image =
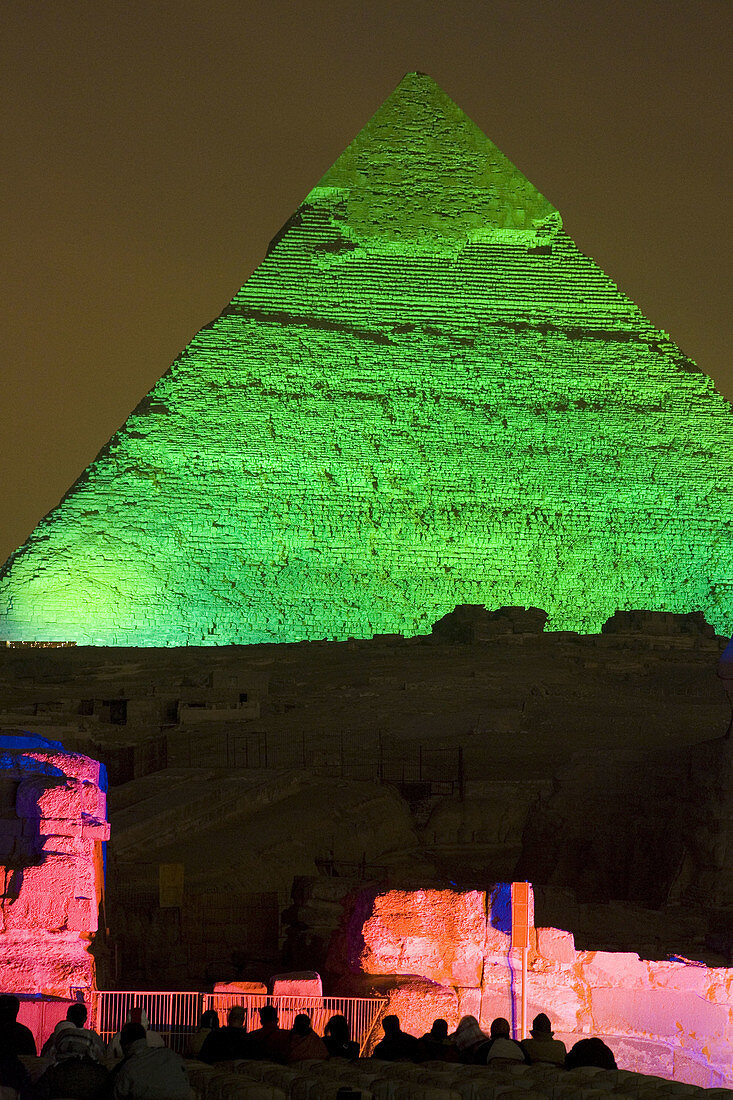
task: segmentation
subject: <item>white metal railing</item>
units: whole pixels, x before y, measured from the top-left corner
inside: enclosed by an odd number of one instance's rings
[[[151,1030],[160,1032],[167,1045],[181,1053],[185,1053],[189,1038],[197,1028],[202,1013],[210,1008],[217,1011],[221,1024],[225,1024],[228,1009],[237,1004],[245,1009],[245,1027],[248,1032],[260,1026],[258,1009],[266,1004],[273,1004],[278,1010],[280,1026],[290,1028],[297,1013],[307,1013],[311,1019],[313,1028],[320,1036],[331,1016],[339,1014],[345,1016],[349,1024],[351,1036],[363,1050],[387,1003],[386,997],[274,996],[265,994],[139,991],[91,991],[89,997],[91,1025],[106,1042],[119,1031],[133,1007],[145,1010]]]

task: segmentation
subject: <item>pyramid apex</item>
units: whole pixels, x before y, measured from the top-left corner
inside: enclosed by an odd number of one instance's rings
[[[368,242],[370,247],[389,251],[410,242],[410,248],[453,252],[469,242],[488,239],[552,237],[562,223],[557,211],[428,74],[411,70],[401,81],[305,200],[308,205],[318,207],[339,225],[339,232],[353,243]]]

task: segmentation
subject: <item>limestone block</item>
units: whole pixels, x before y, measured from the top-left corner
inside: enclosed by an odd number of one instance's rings
[[[576,956],[574,938],[572,933],[552,928],[536,928],[537,953],[545,960],[552,963],[573,964]]]
[[[233,994],[256,994],[267,995],[268,991],[266,984],[252,981],[234,981],[230,982],[217,982],[214,986],[214,993]]]
[[[291,996],[322,997],[322,983],[320,975],[313,971],[305,971],[274,975],[270,980],[272,996]]]
[[[598,951],[578,954],[583,969],[584,978],[592,987],[609,986],[622,986],[626,988],[647,986],[649,979],[648,966],[635,953]]]
[[[485,894],[478,891],[462,893],[450,891],[426,890],[410,892],[392,891],[376,895],[370,915],[362,926],[363,948],[360,961],[363,972],[378,974],[418,974],[439,982],[468,987],[480,986],[486,930]]]
[[[2,987],[5,992],[23,992],[32,991],[65,998],[72,987],[81,988],[92,988],[94,984],[94,961],[87,949],[87,944],[75,933],[46,933],[41,941],[37,935],[4,935],[2,946]]]
[[[649,974],[649,980],[656,989],[674,989],[705,997],[716,1003],[727,1003],[730,997],[729,982],[725,977],[727,971],[716,971],[703,965],[689,964],[678,962],[652,961],[646,963]],[[718,975],[722,975],[722,980],[718,980]],[[718,990],[722,996],[718,1000]]]
[[[645,1033],[651,1036],[668,1036],[687,1035],[708,1042],[716,1036],[723,1036],[730,1028],[730,1010],[728,1006],[714,1004],[682,992],[667,990],[628,988],[618,986],[614,988],[593,988],[591,992],[591,1011],[597,1027],[611,1033]]]
[[[5,902],[3,906],[4,921],[6,931],[39,931],[39,936],[44,932],[64,931],[67,927],[69,893],[49,892],[37,889],[24,889],[18,899],[11,902]]]
[[[573,971],[558,969],[537,973],[529,972],[527,984],[528,1016],[530,1020],[540,1012],[545,1012],[551,1019],[553,1029],[557,1031],[575,1031],[578,1027],[578,1022],[586,1003],[586,988]],[[514,988],[519,989],[518,979]]]

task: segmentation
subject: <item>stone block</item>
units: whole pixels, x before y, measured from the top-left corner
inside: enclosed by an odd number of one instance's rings
[[[258,982],[238,981],[230,982],[217,982],[214,986],[214,993],[218,993],[235,995],[240,994],[250,994],[267,995],[268,991],[266,984]]]
[[[271,992],[273,996],[292,996],[319,997],[323,996],[321,976],[316,972],[306,971],[274,975],[271,979]]]
[[[584,979],[593,987],[605,986],[631,988],[635,986],[643,987],[649,983],[649,968],[647,963],[641,960],[637,954],[628,952],[617,952],[597,951],[595,952],[581,953],[578,957],[583,969]]]
[[[536,928],[536,936],[537,952],[545,960],[552,963],[567,964],[573,964],[576,956],[574,938],[573,934],[559,929],[549,928]]]
[[[616,1034],[633,1033],[660,1036],[678,1037],[687,1036],[707,1042],[728,1032],[730,1025],[730,1010],[728,1006],[712,1004],[704,999],[678,991],[633,988],[618,986],[614,988],[592,988],[590,998],[592,1015],[598,1030]]]

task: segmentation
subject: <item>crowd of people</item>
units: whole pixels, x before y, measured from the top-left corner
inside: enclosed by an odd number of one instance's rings
[[[193,1100],[195,1095],[188,1082],[184,1059],[166,1046],[161,1036],[149,1028],[144,1009],[132,1008],[123,1027],[106,1046],[98,1034],[86,1026],[88,1012],[82,1003],[72,1004],[40,1051],[42,1073],[30,1077],[26,1059],[38,1055],[32,1032],[17,1021],[20,1003],[12,994],[0,996],[0,1085],[15,1089],[23,1100],[53,1100],[72,1096],[81,1100],[144,1100],[164,1096],[170,1100]],[[435,1020],[429,1032],[418,1038],[403,1031],[398,1016],[386,1015],[382,1022],[384,1035],[372,1052],[373,1059],[416,1062],[440,1061],[497,1066],[544,1063],[573,1068],[583,1066],[616,1069],[613,1052],[598,1038],[581,1039],[569,1052],[554,1036],[548,1016],[542,1012],[534,1018],[530,1039],[513,1040],[508,1020],[495,1018],[487,1036],[474,1016],[463,1016],[452,1035],[444,1018]],[[223,1027],[215,1010],[204,1012],[198,1029],[191,1037],[186,1055],[210,1064],[240,1059],[268,1060],[283,1065],[338,1058],[354,1061],[360,1055],[359,1045],[351,1037],[345,1016],[334,1014],[325,1026],[323,1039],[316,1033],[306,1012],[296,1015],[291,1028],[280,1027],[277,1007],[267,1004],[259,1009],[260,1027],[247,1032],[243,1007],[234,1004]]]
[[[430,1030],[419,1039],[402,1031],[398,1016],[386,1016],[383,1021],[384,1038],[375,1047],[372,1057],[393,1061],[421,1062],[438,1060],[499,1067],[520,1063],[526,1064],[541,1063],[556,1065],[568,1069],[590,1066],[607,1069],[617,1069],[612,1051],[600,1038],[581,1039],[568,1053],[563,1042],[555,1039],[548,1016],[542,1012],[535,1017],[529,1038],[521,1041],[512,1038],[509,1021],[501,1017],[493,1021],[488,1035],[482,1031],[477,1019],[471,1015],[464,1016],[451,1035],[444,1019],[435,1020]]]

